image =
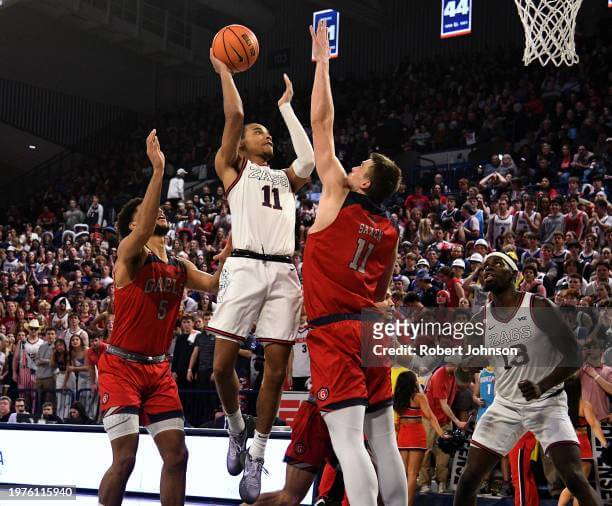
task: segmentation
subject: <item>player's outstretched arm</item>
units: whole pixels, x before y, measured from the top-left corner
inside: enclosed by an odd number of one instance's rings
[[[287,74],[283,74],[284,81],[286,86],[285,90],[278,102],[279,110],[288,129],[297,158],[293,162],[286,172],[294,192],[296,192],[308,182],[314,168],[314,151],[305,130],[296,115],[291,105],[291,101],[293,97],[293,85]]]
[[[558,310],[548,299],[541,297],[535,297],[533,303],[533,312],[534,322],[547,336],[552,346],[558,350],[563,356],[562,360],[554,370],[537,384],[524,380],[519,383],[519,387],[526,400],[533,400],[538,398],[546,391],[563,382],[580,368],[582,355],[575,335]]]
[[[212,293],[217,293],[219,286],[219,281],[223,266],[223,262],[220,263],[215,273],[212,275],[199,270],[191,261],[182,258],[181,261],[187,268],[187,278],[186,287],[194,290]]]
[[[335,155],[335,147],[333,135],[334,111],[329,72],[329,64],[330,52],[326,20],[321,20],[318,25],[316,32],[310,26],[310,31],[313,42],[313,48],[316,65],[314,81],[311,98],[311,123],[313,134],[313,141],[316,169],[323,186],[323,193],[339,193],[345,188],[346,174],[341,164]]]
[[[221,145],[215,157],[215,169],[226,190],[233,183],[237,176],[239,163],[239,146],[244,124],[244,115],[242,101],[234,82],[232,73],[228,67],[214,56],[211,47],[210,54],[210,59],[215,72],[220,76],[223,98],[223,106],[225,121]]]
[[[147,150],[147,154],[152,164],[153,170],[153,174],[148,186],[143,200],[138,209],[138,218],[135,226],[128,236],[122,239],[119,245],[117,253],[120,261],[128,261],[140,255],[145,245],[153,233],[158,215],[165,164],[165,157],[160,148],[159,141],[156,134],[155,128],[150,133],[146,140]]]

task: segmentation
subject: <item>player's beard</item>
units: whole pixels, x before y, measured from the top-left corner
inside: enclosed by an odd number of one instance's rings
[[[156,224],[153,233],[154,236],[159,236],[164,237],[168,234],[170,227],[166,225],[162,225]]]

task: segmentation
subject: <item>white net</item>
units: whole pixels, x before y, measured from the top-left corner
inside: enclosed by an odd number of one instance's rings
[[[525,32],[525,49],[523,58],[524,64],[528,65],[535,60],[539,60],[542,65],[546,65],[550,62],[557,66],[564,64],[573,65],[579,61],[576,51],[574,38],[577,14],[581,6],[583,0],[515,0]]]

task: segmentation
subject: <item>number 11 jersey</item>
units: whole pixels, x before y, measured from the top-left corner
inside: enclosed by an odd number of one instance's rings
[[[226,190],[232,221],[232,241],[233,249],[237,249],[272,255],[293,255],[295,247],[295,218],[296,212],[295,197],[285,170],[273,170],[269,166],[256,164],[244,158],[237,179]]]
[[[377,285],[389,267],[397,243],[398,233],[382,210],[376,206],[367,196],[354,192],[349,192],[336,219],[325,229],[309,234],[306,241],[302,271],[306,312],[310,321],[323,316],[339,313],[359,313],[362,309],[373,306]]]

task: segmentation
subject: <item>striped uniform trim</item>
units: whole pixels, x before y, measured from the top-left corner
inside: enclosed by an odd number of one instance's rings
[[[238,182],[242,176],[244,170],[247,164],[248,160],[246,157],[243,160],[241,167],[235,180],[231,183],[226,191],[226,196],[228,196],[230,192],[233,188]]]
[[[580,447],[579,443],[575,441],[569,440],[561,440],[563,441],[558,441],[551,444],[550,444],[546,450],[546,454],[552,448],[556,446],[567,445],[574,445]]]
[[[289,345],[293,346],[295,343],[295,341],[284,340],[280,339],[262,338],[257,337],[257,341],[259,342],[266,343],[272,343]]]
[[[205,329],[211,333],[217,334],[222,338],[227,338],[233,340],[238,341],[242,343],[246,341],[246,338],[235,334],[218,329],[213,328],[209,326]]]
[[[496,456],[500,458],[504,456],[499,453],[483,444],[476,441],[472,438],[471,443],[471,445],[475,446]]]

